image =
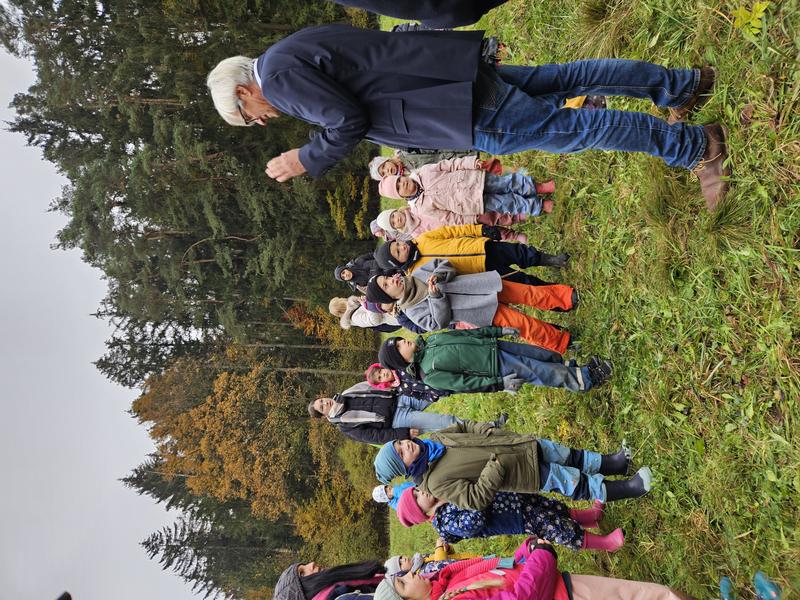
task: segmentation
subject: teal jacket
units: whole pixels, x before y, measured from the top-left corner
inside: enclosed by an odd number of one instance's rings
[[[425,339],[417,338],[417,350],[414,357],[414,363],[406,370],[416,377],[421,378],[426,384],[438,389],[460,392],[494,391],[503,389],[503,382],[498,360],[497,339],[502,336],[502,327],[485,327],[480,329],[450,331],[434,334]]]

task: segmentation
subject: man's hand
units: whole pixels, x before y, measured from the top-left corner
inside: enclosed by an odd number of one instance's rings
[[[266,166],[265,173],[270,177],[280,182],[284,182],[296,176],[301,175],[307,171],[299,159],[299,149],[292,149],[270,160]]]

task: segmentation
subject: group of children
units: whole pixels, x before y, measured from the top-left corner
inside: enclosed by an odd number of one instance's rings
[[[433,555],[393,556],[384,565],[386,579],[373,562],[327,570],[342,584],[340,569],[368,569],[357,584],[340,586],[338,597],[373,595],[375,600],[481,600],[686,599],[685,595],[657,584],[559,573],[551,542],[576,550],[617,551],[625,542],[621,528],[604,535],[590,531],[599,528],[606,502],[642,497],[651,489],[652,473],[646,466],[633,472],[631,452],[625,447],[608,455],[504,430],[506,414],[489,423],[477,423],[450,415],[425,412],[430,405],[448,394],[505,390],[514,393],[525,383],[583,392],[603,384],[612,376],[612,363],[594,355],[584,366],[562,356],[574,343],[568,331],[532,317],[511,305],[530,306],[541,310],[570,311],[578,305],[578,292],[568,285],[549,283],[521,270],[535,266],[565,267],[570,256],[547,254],[527,244],[527,237],[510,228],[532,216],[552,212],[553,181],[539,184],[522,172],[503,175],[501,163],[468,155],[433,156],[433,162],[414,161],[414,155],[399,154],[375,158],[368,167],[383,196],[407,201],[407,207],[383,211],[371,225],[372,232],[386,241],[374,253],[361,256],[336,269],[335,276],[361,295],[332,299],[329,308],[345,329],[356,325],[390,333],[404,327],[417,334],[438,332],[412,339],[391,336],[381,344],[377,362],[367,368],[364,380],[332,398],[316,398],[307,405],[312,418],[325,418],[352,439],[380,446],[373,463],[379,484],[373,491],[373,500],[388,503],[405,527],[431,523],[440,539]],[[453,553],[449,545],[464,539],[509,534],[530,534],[512,559],[487,558]],[[292,565],[281,578],[305,589],[302,572],[311,568],[310,577],[319,577],[317,565]],[[572,500],[593,502],[589,508],[573,509],[538,492],[555,492]],[[508,341],[503,337],[519,337],[524,343]],[[393,484],[398,477],[411,481]]]

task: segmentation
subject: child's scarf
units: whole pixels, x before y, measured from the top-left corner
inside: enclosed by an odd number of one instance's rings
[[[404,310],[421,302],[427,298],[429,294],[427,286],[423,281],[418,278],[411,275],[407,275],[403,277],[404,283],[404,287],[402,295],[396,302],[399,309]]]
[[[416,438],[413,441],[420,446],[421,452],[417,459],[413,462],[411,466],[407,467],[406,474],[416,480],[421,478],[428,468],[429,463],[433,462],[440,458],[445,453],[446,448],[443,444],[427,439],[423,440]]]

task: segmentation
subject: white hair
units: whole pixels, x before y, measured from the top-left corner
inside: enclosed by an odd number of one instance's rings
[[[231,125],[240,126],[246,126],[238,108],[238,97],[236,90],[237,85],[247,86],[255,81],[253,70],[254,59],[243,56],[233,56],[223,60],[209,73],[206,82],[212,97],[215,108],[224,120]]]

